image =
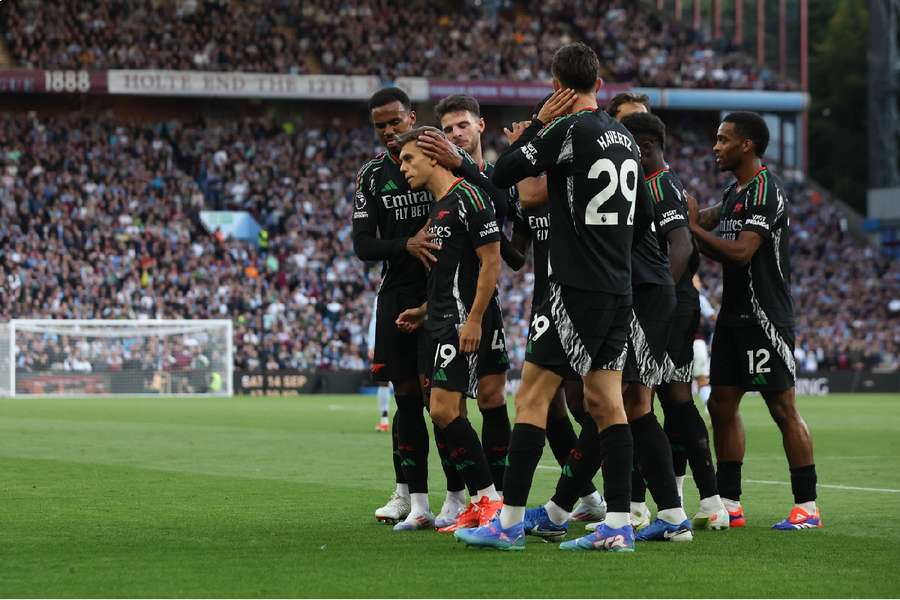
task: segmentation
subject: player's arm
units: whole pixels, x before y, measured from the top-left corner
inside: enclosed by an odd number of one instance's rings
[[[452,171],[455,176],[464,178],[467,182],[480,188],[486,192],[494,205],[495,214],[499,222],[504,222],[507,216],[509,202],[508,193],[497,186],[485,175],[467,152],[456,146],[445,137],[435,132],[428,131],[417,138],[417,144],[426,156],[435,160],[442,166]]]
[[[365,175],[366,166],[358,174],[352,225],[352,239],[354,251],[362,261],[383,261],[393,259],[407,252],[418,258],[428,268],[436,259],[430,252],[439,248],[433,241],[435,235],[428,233],[427,226],[411,237],[384,239],[378,238],[378,224],[377,217],[378,205],[377,200],[368,192],[368,180]]]
[[[654,204],[647,185],[642,185],[638,184],[636,190],[633,225],[634,229],[632,234],[634,241],[641,240],[648,230],[653,225],[655,217]],[[638,161],[637,181],[644,181],[644,172],[639,160]]]
[[[707,231],[711,231],[718,226],[721,218],[722,206],[722,201],[713,206],[698,211],[698,215],[697,222],[700,227]],[[692,198],[696,204],[695,198],[686,192],[685,194],[686,198]]]
[[[525,260],[525,255],[515,244],[513,240],[507,239],[506,235],[501,232],[500,247],[500,254],[502,259],[509,267],[515,271],[519,271],[524,266]]]
[[[511,145],[501,154],[496,164],[492,178],[499,187],[509,187],[528,177],[534,177],[549,170],[557,161],[567,132],[569,112],[577,97],[573,90],[562,88],[555,92],[544,104],[538,116],[526,127],[521,123],[514,124],[512,131],[504,130]]]
[[[500,274],[500,237],[499,228],[493,212],[493,208],[483,197],[479,197],[481,191],[462,188],[465,198],[459,201],[465,203],[466,221],[470,240],[477,253],[480,264],[475,297],[466,321],[459,333],[460,350],[465,353],[476,352],[480,341],[482,318],[490,300],[495,292]]]
[[[549,197],[547,185],[546,175],[543,174],[537,177],[529,177],[522,180],[516,184],[520,200],[520,204],[523,209],[532,210],[538,209],[546,203]]]
[[[676,283],[680,280],[687,269],[694,249],[692,238],[688,225],[687,209],[681,198],[680,193],[669,180],[659,178],[649,183],[647,187],[655,203],[656,229],[666,238],[671,275]]]
[[[397,328],[406,333],[412,333],[424,323],[427,312],[427,301],[419,306],[407,309],[400,313],[395,321]]]
[[[705,229],[699,221],[699,214],[696,201],[693,197],[688,196],[689,228],[697,243],[701,252],[718,262],[740,265],[747,264],[762,244],[764,240],[763,228],[751,219],[745,221],[743,229],[736,240],[729,240],[723,239]],[[769,223],[764,231],[767,238],[770,234]]]
[[[532,242],[532,233],[519,206],[516,211],[513,217],[513,225],[511,243],[512,248],[521,259],[515,264],[511,264],[507,261],[511,268],[516,271],[520,270],[524,265],[529,248]]]
[[[481,337],[481,325],[484,313],[496,289],[500,274],[500,242],[493,242],[477,247],[476,252],[480,261],[480,265],[475,298],[465,324],[460,331],[459,338],[460,350],[465,353],[471,353],[477,351]]]

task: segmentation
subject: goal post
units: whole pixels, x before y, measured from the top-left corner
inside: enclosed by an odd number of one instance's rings
[[[231,320],[90,320],[14,319],[0,325],[0,396],[96,396],[100,395],[229,396],[233,395],[233,326]]]

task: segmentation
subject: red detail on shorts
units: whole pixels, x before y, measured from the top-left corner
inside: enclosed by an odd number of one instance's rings
[[[371,372],[374,374],[376,374],[386,366],[385,364],[381,363],[373,363],[370,368]]]

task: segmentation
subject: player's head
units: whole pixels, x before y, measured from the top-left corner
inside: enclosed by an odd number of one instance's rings
[[[485,127],[485,123],[480,114],[480,105],[474,97],[467,95],[453,95],[445,98],[436,105],[435,112],[440,122],[441,128],[450,141],[462,148],[469,154],[475,154],[480,145],[480,137]]]
[[[631,92],[621,92],[613,97],[608,103],[606,109],[608,114],[620,122],[626,117],[632,114],[639,113],[648,113],[650,110],[650,104],[649,97],[644,94],[638,94]]]
[[[593,49],[581,42],[576,42],[560,47],[554,54],[551,64],[551,69],[554,89],[566,88],[571,89],[580,94],[587,94],[596,93],[602,85],[602,81],[599,76],[600,70],[599,60]]]
[[[376,91],[369,100],[368,106],[373,124],[380,141],[392,154],[396,155],[400,149],[396,142],[396,136],[410,130],[416,123],[416,114],[412,109],[410,99],[404,91],[396,87],[389,87]]]
[[[397,136],[396,142],[399,148],[400,168],[411,189],[420,189],[427,184],[435,170],[441,168],[434,159],[427,157],[416,142],[420,136],[427,132],[434,132],[445,137],[439,129],[429,126],[422,126],[410,130]]]
[[[639,146],[641,153],[642,165],[646,172],[648,168],[653,168],[662,158],[664,152],[666,139],[666,127],[659,117],[650,113],[632,113],[620,121],[630,132]]]
[[[714,150],[716,161],[720,169],[724,171],[733,171],[746,161],[763,157],[769,142],[769,130],[763,118],[757,113],[745,111],[738,111],[726,115],[718,128]]]

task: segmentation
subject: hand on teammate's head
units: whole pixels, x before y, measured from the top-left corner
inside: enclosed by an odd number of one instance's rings
[[[445,136],[437,132],[428,131],[417,138],[417,145],[427,157],[437,161],[438,164],[447,169],[453,170],[462,165],[462,159],[456,146]]]
[[[559,117],[569,113],[577,98],[577,94],[574,90],[566,88],[560,88],[554,92],[552,96],[547,100],[541,108],[537,118],[541,123],[546,124],[554,120]]]

